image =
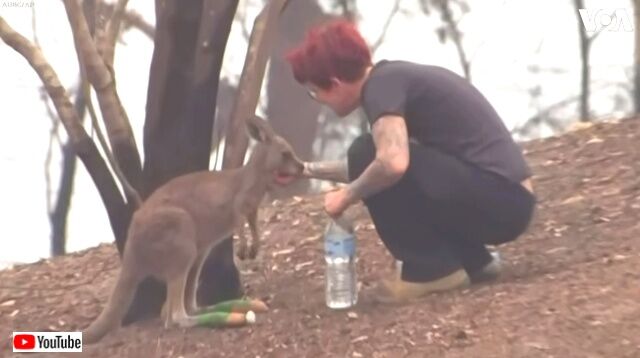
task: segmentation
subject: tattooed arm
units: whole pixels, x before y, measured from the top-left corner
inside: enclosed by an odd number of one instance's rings
[[[348,185],[346,189],[349,193],[350,201],[355,202],[359,200],[367,198],[393,185],[400,180],[406,171],[409,165],[409,143],[408,134],[404,118],[396,115],[388,115],[380,118],[374,123],[372,130],[372,134],[376,149],[376,156],[373,161],[358,178]]]
[[[333,181],[342,183],[346,183],[349,181],[348,170],[348,164],[346,159],[342,160],[315,162],[308,162],[304,163],[304,169],[303,176],[310,178]]]

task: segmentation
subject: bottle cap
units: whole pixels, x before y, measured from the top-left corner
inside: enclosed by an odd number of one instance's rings
[[[256,316],[254,312],[250,310],[250,311],[247,312],[245,316],[246,322],[249,324],[254,324],[256,321]]]

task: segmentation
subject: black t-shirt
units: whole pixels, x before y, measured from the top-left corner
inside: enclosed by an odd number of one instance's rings
[[[373,67],[362,91],[362,106],[371,125],[380,117],[389,114],[404,116],[410,137],[427,146],[431,146],[481,168],[498,174],[514,182],[519,182],[531,176],[531,172],[523,157],[522,150],[514,140],[496,111],[484,96],[466,79],[444,68],[401,61],[380,61]]]

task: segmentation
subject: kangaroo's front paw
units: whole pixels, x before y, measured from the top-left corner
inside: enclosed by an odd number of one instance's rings
[[[168,305],[168,301],[165,301],[165,302],[162,307],[160,315],[161,319],[164,324],[164,328],[166,329],[170,327],[171,326],[171,322],[170,311]]]
[[[238,245],[237,250],[237,257],[241,260],[245,260],[249,258],[250,256],[250,249],[246,243],[242,243]]]
[[[259,245],[255,244],[250,245],[248,252],[248,258],[252,259],[252,260],[256,258],[259,250]]]

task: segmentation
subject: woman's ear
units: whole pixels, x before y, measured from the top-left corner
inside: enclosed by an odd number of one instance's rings
[[[330,80],[331,85],[330,89],[332,89],[336,87],[338,87],[343,84],[343,81],[335,77],[331,77]]]

